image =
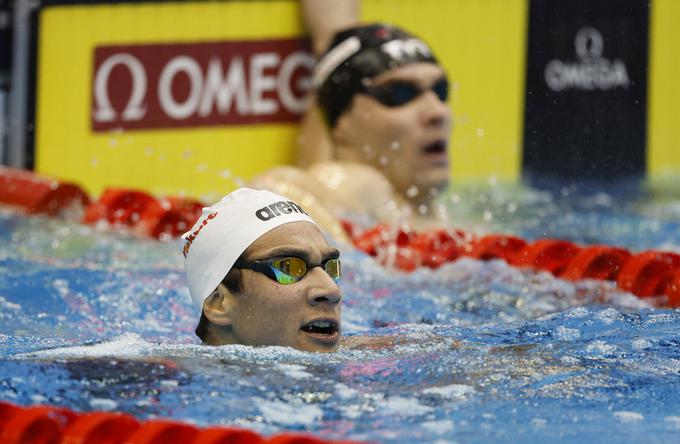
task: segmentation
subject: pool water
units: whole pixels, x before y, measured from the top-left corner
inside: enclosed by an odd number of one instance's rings
[[[382,345],[369,349],[344,349],[331,355],[307,353],[279,347],[254,348],[242,346],[204,347],[192,334],[198,317],[185,286],[179,241],[160,242],[60,219],[27,217],[6,209],[0,211],[0,399],[23,405],[46,403],[82,411],[111,410],[128,412],[140,418],[168,417],[202,425],[240,425],[266,435],[286,430],[310,432],[327,439],[344,438],[380,442],[677,442],[680,425],[680,311],[654,308],[651,303],[618,290],[613,283],[597,281],[567,282],[545,273],[511,267],[500,261],[481,262],[465,258],[435,270],[424,269],[408,274],[383,269],[361,252],[343,248],[343,328],[346,335],[382,337]],[[636,250],[657,249],[680,252],[680,200],[652,198],[641,191],[624,188],[592,190],[557,187],[551,191],[490,187],[454,190],[443,200],[455,224],[483,232],[513,233],[528,239],[555,237],[583,243],[605,243]]]

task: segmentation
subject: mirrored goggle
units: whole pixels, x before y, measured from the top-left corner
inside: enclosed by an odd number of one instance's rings
[[[373,86],[364,88],[364,93],[374,98],[384,105],[390,107],[396,107],[404,105],[413,100],[429,89],[431,89],[442,102],[446,102],[448,98],[448,93],[449,87],[447,78],[442,78],[436,82],[429,88],[422,88],[414,82],[400,81],[394,81],[378,86]]]
[[[279,283],[285,285],[292,284],[302,279],[307,273],[311,269],[319,266],[323,268],[333,280],[337,283],[341,276],[341,261],[337,258],[329,259],[317,265],[307,264],[303,259],[296,257],[284,257],[260,261],[247,261],[239,260],[234,265],[235,268],[248,269],[262,273]]]

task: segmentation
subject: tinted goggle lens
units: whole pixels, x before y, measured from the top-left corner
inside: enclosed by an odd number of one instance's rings
[[[308,270],[307,265],[303,259],[295,257],[284,258],[273,260],[268,264],[275,276],[277,282],[285,285],[295,283],[304,277]],[[339,259],[331,259],[322,264],[324,269],[335,282],[337,283],[341,275],[341,267]]]
[[[404,105],[416,98],[425,91],[413,82],[391,82],[380,86],[367,88],[365,92],[377,100],[384,105],[390,107],[395,107]],[[445,79],[440,79],[430,88],[442,102],[446,102],[448,98],[448,81]]]

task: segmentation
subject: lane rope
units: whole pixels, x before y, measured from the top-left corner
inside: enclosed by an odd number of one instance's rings
[[[650,250],[634,253],[620,247],[605,245],[580,245],[566,240],[554,239],[541,239],[531,242],[516,236],[504,234],[490,234],[479,236],[456,229],[442,229],[418,232],[407,226],[393,227],[382,224],[361,231],[348,221],[341,222],[356,248],[374,257],[381,265],[409,272],[425,266],[434,269],[464,256],[481,260],[502,259],[510,265],[548,271],[557,277],[569,280],[592,279],[615,281],[619,288],[642,298],[656,297],[660,305],[680,308],[680,255],[672,252]],[[104,222],[116,228],[125,228],[141,235],[162,239],[172,239],[186,231],[200,215],[203,203],[197,200],[180,197],[157,198],[143,191],[123,188],[112,188],[105,190],[99,199],[92,201],[78,185],[45,177],[29,171],[0,167],[0,202],[22,208],[26,213],[54,215],[76,203],[86,207],[82,222],[90,224]]]

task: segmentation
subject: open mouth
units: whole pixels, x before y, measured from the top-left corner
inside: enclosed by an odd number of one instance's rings
[[[426,155],[437,155],[446,153],[447,143],[443,140],[438,140],[426,146],[422,149],[422,153]]]
[[[302,331],[311,335],[315,338],[325,342],[334,342],[338,340],[339,334],[339,325],[337,321],[330,319],[318,319],[305,324],[301,328]]]
[[[327,319],[325,320],[316,320],[308,323],[302,326],[301,329],[306,332],[318,334],[332,335],[338,332],[338,324],[336,321]]]

